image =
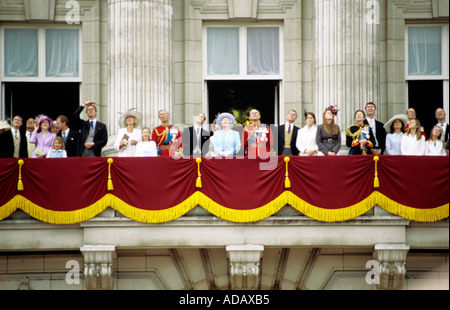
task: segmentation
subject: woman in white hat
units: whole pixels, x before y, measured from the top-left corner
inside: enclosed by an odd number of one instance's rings
[[[136,146],[142,139],[142,135],[141,130],[137,128],[141,123],[142,115],[133,109],[131,109],[126,112],[122,114],[119,120],[119,124],[120,128],[114,146],[115,149],[119,151],[118,156],[121,157],[134,157],[136,152]]]
[[[229,113],[221,113],[217,118],[216,123],[220,130],[216,131],[214,134],[214,138],[212,147],[214,152],[216,156],[236,156],[240,149],[241,145],[239,134],[237,131],[232,130],[235,122],[235,119],[233,115]]]
[[[389,132],[386,137],[386,155],[401,155],[401,144],[402,138],[404,134],[403,128],[404,128],[408,120],[406,115],[402,114],[401,115],[397,115],[390,119],[384,126],[386,132]]]

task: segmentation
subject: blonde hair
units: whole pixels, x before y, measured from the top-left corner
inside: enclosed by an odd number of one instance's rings
[[[330,125],[328,125],[326,120],[325,117],[326,112],[329,111],[334,115],[332,111],[330,109],[326,109],[323,113],[323,128],[328,135],[337,135],[339,132],[338,128],[335,123],[334,118],[334,116],[332,120]]]
[[[62,138],[63,137],[58,136],[53,140],[52,144],[52,148],[53,148],[56,141],[59,141],[61,144],[62,145],[61,148],[63,151],[65,148],[64,142]]]
[[[415,121],[416,125],[416,129],[415,129],[416,131],[415,132],[416,140],[420,140],[421,138],[421,124],[419,120],[417,119],[413,119],[410,121]],[[411,134],[411,128],[409,125],[408,129],[408,133],[407,133],[408,135]]]

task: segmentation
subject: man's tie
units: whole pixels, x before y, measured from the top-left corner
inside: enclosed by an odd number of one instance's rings
[[[288,134],[290,134],[291,130],[291,126],[289,123],[288,128]]]
[[[64,130],[62,134],[63,136],[63,140],[65,144],[66,142],[66,133]]]
[[[18,138],[18,130],[15,130],[15,136],[14,134],[16,141]]]
[[[94,129],[94,125],[93,121],[90,121],[90,125],[92,129]]]

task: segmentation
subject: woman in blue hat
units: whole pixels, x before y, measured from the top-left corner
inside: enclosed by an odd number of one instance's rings
[[[222,113],[217,117],[216,123],[220,130],[216,131],[214,134],[214,138],[212,147],[214,152],[216,156],[236,156],[240,149],[241,145],[239,134],[237,131],[232,130],[235,122],[235,119],[233,115],[229,113]]]

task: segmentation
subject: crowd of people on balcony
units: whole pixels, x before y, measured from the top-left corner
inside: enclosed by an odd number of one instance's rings
[[[243,156],[250,158],[266,158],[273,155],[292,156],[337,156],[342,146],[340,127],[334,122],[339,110],[336,106],[329,106],[323,113],[323,123],[317,126],[315,113],[309,112],[305,113],[305,125],[302,129],[296,126],[297,112],[291,109],[287,114],[285,124],[272,128],[267,124],[261,123],[261,114],[256,108],[250,111],[248,124],[241,127],[236,125],[236,120],[233,114],[227,112],[219,114],[213,123],[210,131],[203,129],[207,117],[201,112],[194,117],[194,125],[183,130],[170,124],[170,114],[163,109],[157,113],[162,124],[152,130],[147,127],[140,129],[142,122],[142,115],[135,109],[131,109],[122,114],[119,120],[120,128],[116,136],[114,147],[119,157],[169,157],[196,156],[226,157]],[[45,115],[39,115],[26,121],[24,131],[22,116],[16,115],[10,124],[6,121],[0,121],[0,158],[28,158],[98,157],[108,142],[107,126],[97,120],[97,109],[94,102],[89,101],[79,107],[74,113],[73,119],[76,130],[72,130],[67,117],[63,115],[58,116],[55,121]],[[444,156],[449,154],[450,125],[446,123],[446,112],[440,107],[435,112],[437,123],[432,129],[428,138],[416,115],[415,110],[411,108],[404,114],[396,115],[384,124],[375,119],[376,105],[370,101],[364,108],[354,112],[354,123],[345,129],[345,144],[349,148],[348,155],[439,155]],[[81,119],[80,114],[85,107],[88,120]],[[274,143],[274,134],[278,135],[277,143]]]

